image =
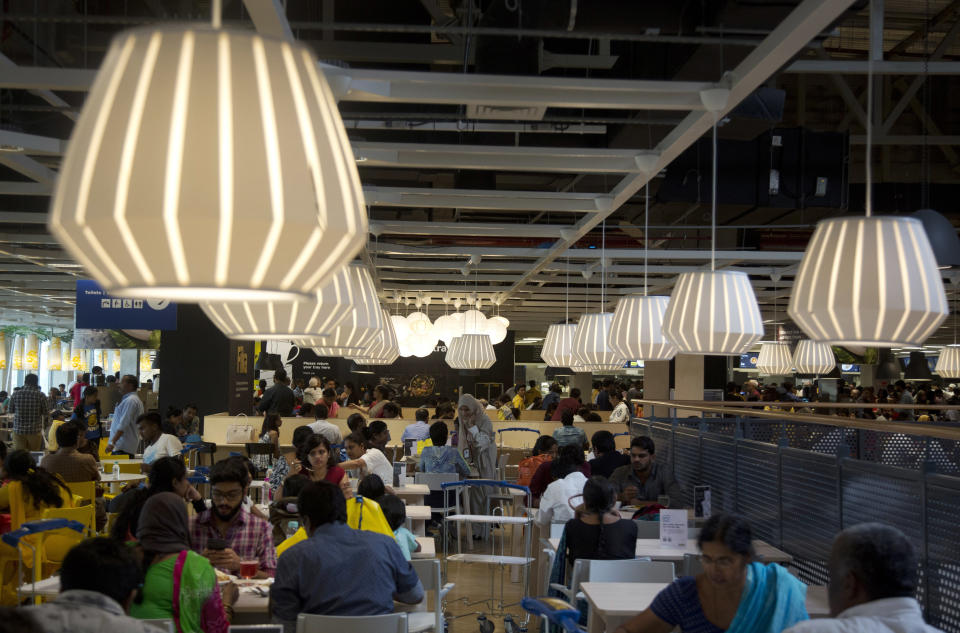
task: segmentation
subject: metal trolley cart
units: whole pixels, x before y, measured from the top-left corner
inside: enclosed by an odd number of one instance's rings
[[[504,632],[509,633],[525,632],[530,615],[519,612],[514,615],[509,612],[510,607],[518,606],[519,602],[507,604],[504,599],[506,566],[519,566],[522,570],[522,588],[528,587],[531,564],[536,560],[532,556],[532,518],[524,512],[517,512],[517,516],[506,516],[501,507],[497,507],[489,514],[476,514],[470,509],[479,502],[478,498],[489,494],[511,489],[521,491],[526,503],[519,509],[524,510],[532,505],[532,495],[529,488],[504,481],[486,480],[464,480],[441,484],[444,497],[443,546],[444,577],[447,578],[447,569],[449,561],[493,565],[499,569],[500,574],[490,573],[490,593],[488,597],[471,602],[467,597],[463,599],[466,606],[483,605],[486,611],[476,611],[480,633],[491,633],[494,628],[493,622],[487,619],[488,614],[496,618],[503,618]],[[467,540],[471,543],[471,527],[477,523],[488,529],[489,539],[488,553],[467,553],[462,550],[462,532],[466,533]],[[507,525],[515,529],[523,529],[524,534],[522,555],[517,555],[509,550],[511,540],[507,532]],[[449,553],[449,546],[452,538],[456,540],[456,553]],[[496,585],[499,574],[499,597]]]

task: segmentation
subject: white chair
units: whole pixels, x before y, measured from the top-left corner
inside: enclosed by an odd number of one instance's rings
[[[703,571],[703,567],[701,559],[699,555],[691,554],[684,554],[684,558],[682,570],[682,574],[685,576],[695,576]]]
[[[454,482],[459,481],[459,475],[456,473],[427,473],[417,472],[414,477],[415,483],[427,485],[431,491],[440,491],[442,483]]]
[[[659,521],[648,521],[634,520],[634,522],[637,526],[637,539],[659,539],[660,535],[660,525]]]
[[[674,564],[669,561],[652,561],[648,558],[642,559],[616,560],[594,560],[578,559],[574,564],[570,577],[570,583],[566,586],[552,582],[549,587],[562,593],[571,604],[584,597],[579,589],[581,582],[643,582],[650,583],[661,582],[668,583],[673,581],[675,577]]]
[[[394,613],[381,615],[359,616],[335,616],[306,614],[300,613],[297,618],[296,633],[407,633],[407,613]]]
[[[550,523],[550,539],[558,539],[562,537],[566,523]]]
[[[434,611],[407,613],[407,633],[417,633],[424,631],[432,630],[436,633],[443,633],[444,629],[443,616],[443,601],[448,592],[454,587],[454,583],[441,584],[441,562],[436,559],[422,559],[410,561],[420,580],[425,592],[434,591]]]

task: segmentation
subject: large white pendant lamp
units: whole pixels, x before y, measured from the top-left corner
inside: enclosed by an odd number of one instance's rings
[[[24,336],[17,336],[14,340],[12,352],[12,360],[11,365],[13,370],[22,370],[25,368],[24,353]]]
[[[831,346],[811,340],[806,339],[799,341],[794,352],[794,366],[798,374],[824,375],[833,370],[836,365],[835,357]]]
[[[572,352],[574,364],[581,365],[591,370],[611,370],[622,369],[627,360],[608,345],[610,327],[613,317],[613,312],[586,314],[582,315],[573,333]]]
[[[947,378],[960,378],[960,346],[955,344],[949,345],[942,348],[935,367],[936,373],[942,377]]]
[[[62,370],[67,371],[74,369],[72,365],[72,357],[71,344],[67,343],[62,343],[61,360],[61,366]]]
[[[0,370],[4,370],[7,369],[7,358],[6,341],[6,337],[5,332],[0,331]]]
[[[387,311],[383,309],[384,322],[383,326],[378,332],[371,343],[360,353],[355,356],[347,357],[360,365],[390,365],[399,357],[399,348],[395,330],[391,317]]]
[[[488,335],[484,334],[466,334],[453,339],[444,358],[449,366],[456,369],[470,369],[474,370],[487,369],[494,365],[496,361],[495,351]]]
[[[721,88],[701,91],[701,100],[714,115],[712,142],[712,203],[711,270],[680,274],[664,316],[663,333],[684,353],[727,355],[745,353],[763,336],[763,325],[755,295],[747,273],[715,269],[717,186],[717,115],[725,106],[729,92]]]
[[[498,315],[491,317],[486,320],[485,327],[486,332],[490,337],[491,343],[495,345],[504,341],[507,335],[507,331],[510,321],[504,317]]]
[[[435,350],[438,339],[434,326],[427,314],[423,312],[417,311],[409,314],[406,318],[410,331],[404,341],[401,352],[406,352],[408,356],[414,356],[422,358],[429,356]]]
[[[865,216],[822,220],[818,224],[805,252],[796,276],[788,310],[790,316],[812,340],[833,344],[888,347],[918,346],[936,330],[948,314],[947,300],[933,250],[922,223],[917,218],[897,216],[872,217],[872,142],[873,68],[869,63],[867,81],[867,129],[865,153]]]
[[[574,362],[572,348],[574,331],[578,328],[576,324],[551,324],[547,332],[541,352],[541,357],[549,367],[571,367]]]
[[[631,295],[620,298],[610,325],[608,343],[611,349],[627,360],[670,360],[677,354],[677,348],[662,333],[663,320],[670,298],[666,296]]]
[[[792,373],[794,364],[791,352],[787,343],[777,341],[761,342],[761,347],[756,366],[761,374],[772,375],[784,375]]]
[[[352,152],[332,93],[307,46],[246,31],[221,29],[216,14],[213,28],[192,25],[137,29],[117,34],[101,66],[72,135],[54,193],[48,227],[55,237],[111,295],[182,301],[239,301],[306,300],[363,247],[368,229],[364,202]]]
[[[354,355],[361,352],[374,338],[385,323],[384,312],[380,304],[372,278],[367,268],[358,264],[352,266],[351,275],[354,285],[352,290],[355,294],[352,308],[346,318],[327,336],[317,336],[298,340],[297,344],[304,347],[321,347],[330,350],[338,350],[340,354],[324,354],[328,356]]]
[[[60,338],[56,337],[52,337],[48,349],[48,369],[52,371],[59,371],[63,369],[62,358],[62,347]]]
[[[756,299],[748,276],[741,271],[704,271],[681,274],[671,296],[664,318],[663,333],[684,353],[726,355],[746,353],[763,335],[763,325]]]
[[[310,301],[226,302],[203,302],[199,306],[221,332],[229,338],[244,340],[286,340],[307,337],[330,336],[334,330],[351,312],[362,284],[363,265],[355,262],[342,267],[325,285],[318,290]]]

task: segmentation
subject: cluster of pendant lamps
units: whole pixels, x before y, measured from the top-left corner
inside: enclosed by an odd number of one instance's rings
[[[390,316],[381,307],[368,272],[352,262],[368,234],[367,218],[355,161],[331,90],[307,47],[251,32],[220,28],[220,1],[214,0],[212,29],[193,25],[127,30],[114,38],[74,130],[52,200],[49,230],[111,295],[198,302],[217,327],[232,338],[290,338],[320,350],[375,365],[400,355],[427,355],[443,339],[450,365],[477,368],[493,364],[492,345],[506,335],[507,320],[472,310],[445,315],[432,322],[424,312]],[[812,237],[797,274],[787,313],[808,336],[792,359],[782,343],[765,344],[760,356],[770,367],[824,370],[829,344],[918,345],[947,317],[946,300],[926,233],[918,220],[902,217],[872,217],[868,159],[866,216],[821,221]],[[667,360],[677,353],[736,354],[749,350],[764,333],[756,299],[746,273],[712,269],[681,274],[671,297],[625,296],[614,313],[584,314],[579,323],[550,326],[542,354],[549,365],[601,370],[622,366],[626,359]],[[713,114],[713,223],[716,219],[716,118],[727,107],[728,89],[702,90],[702,104]],[[28,341],[18,340],[11,362],[29,363]],[[960,349],[947,347],[940,361],[960,363]],[[83,362],[71,347],[69,367],[80,370]],[[659,158],[653,154],[646,169],[651,176]]]

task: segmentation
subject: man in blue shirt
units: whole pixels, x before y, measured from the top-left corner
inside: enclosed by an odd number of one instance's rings
[[[541,404],[540,409],[544,410],[548,409],[550,404],[555,402],[559,403],[561,396],[561,386],[557,383],[552,383],[549,388],[549,391],[547,395],[543,397]]]
[[[406,426],[401,437],[401,442],[405,442],[409,439],[420,441],[425,440],[430,438],[430,427],[428,423],[429,417],[429,411],[424,408],[419,408],[415,413],[416,423]]]
[[[297,617],[299,613],[330,615],[378,615],[394,612],[393,600],[414,605],[424,599],[423,587],[414,570],[393,538],[373,532],[353,529],[347,525],[346,503],[340,488],[330,483],[322,481],[308,484],[298,496],[298,509],[301,524],[310,538],[291,547],[278,560],[275,581],[270,589],[275,623],[282,624],[288,633],[295,632]]]
[[[137,421],[144,411],[143,405],[136,393],[138,385],[138,379],[132,375],[123,375],[120,384],[121,400],[114,411],[110,431],[109,442],[106,448],[107,453],[135,455],[139,444]]]

